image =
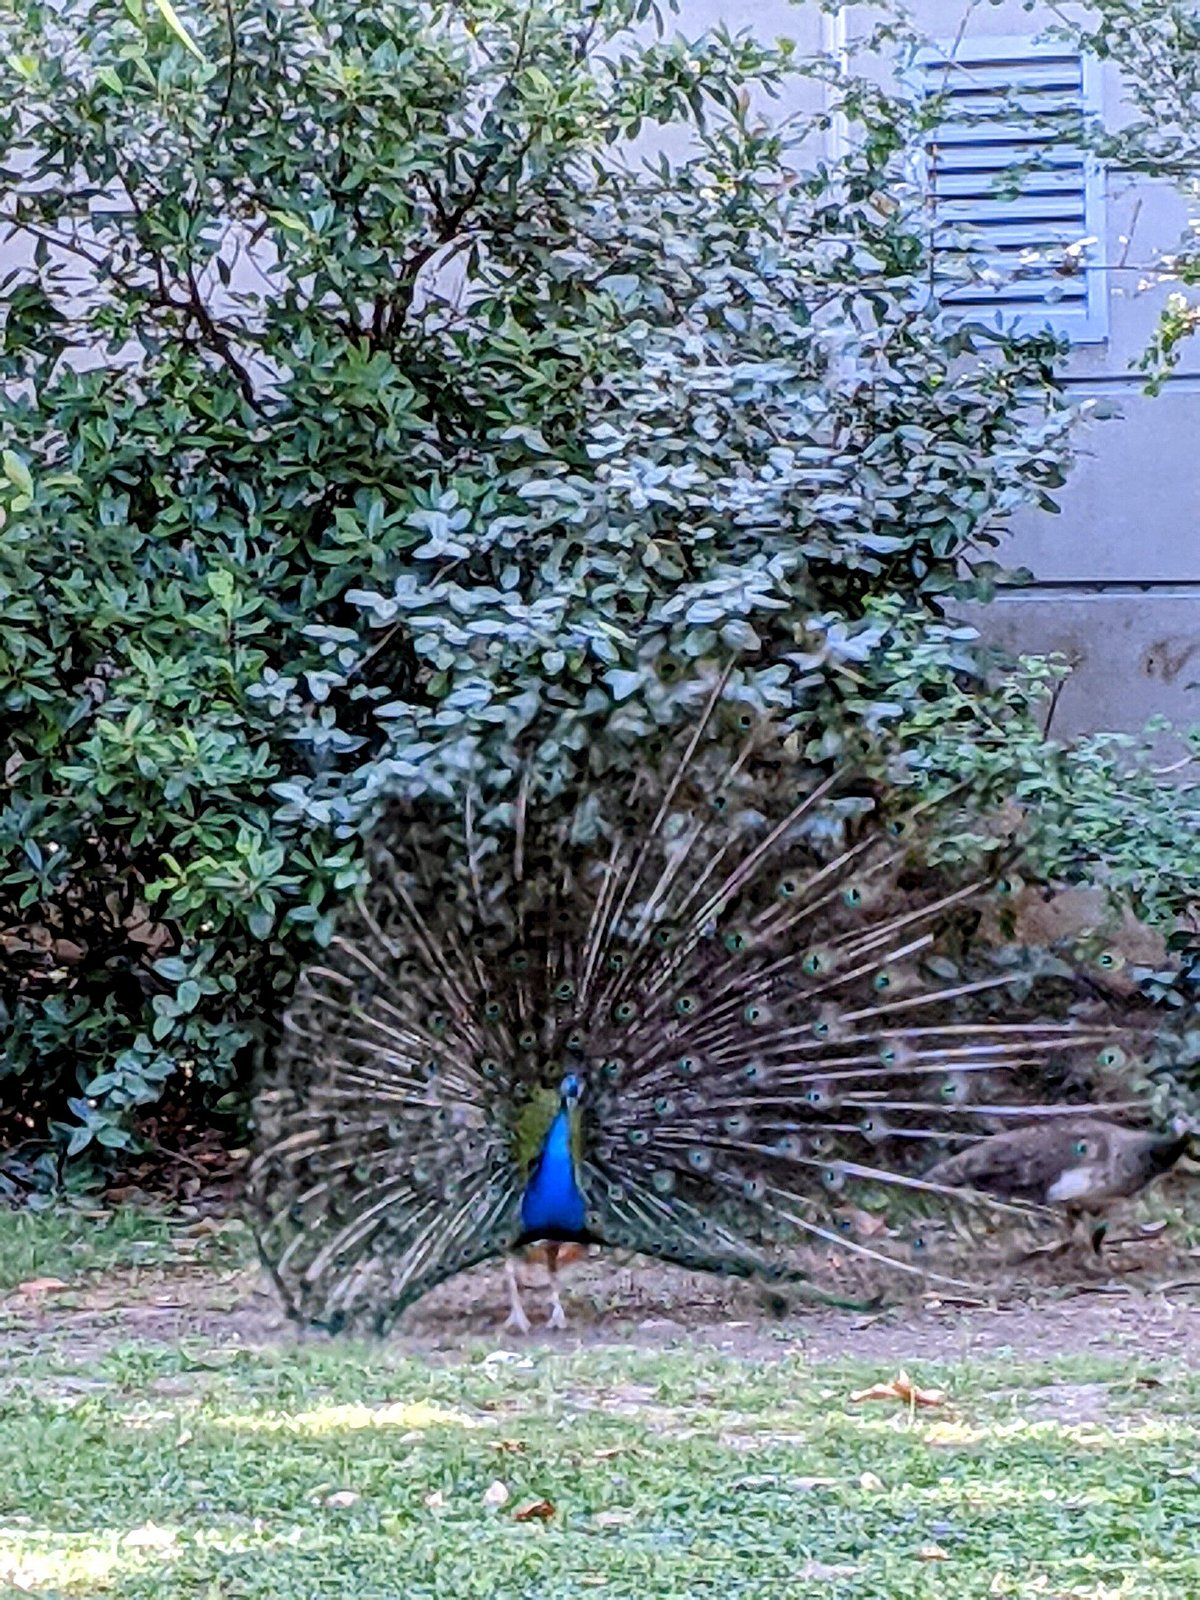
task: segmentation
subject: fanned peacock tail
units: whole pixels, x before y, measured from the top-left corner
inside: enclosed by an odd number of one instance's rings
[[[719,1273],[802,1276],[798,1245],[831,1243],[904,1266],[908,1257],[877,1243],[846,1240],[838,1209],[895,1195],[908,1211],[971,1205],[971,1194],[921,1180],[922,1170],[1011,1121],[1081,1109],[1036,1103],[1057,1069],[1064,1099],[1078,1098],[1079,1070],[1115,1051],[1115,1030],[1094,1015],[1053,1021],[1038,1012],[1050,983],[1063,1014],[1062,965],[1027,952],[972,956],[968,937],[996,887],[982,871],[932,872],[921,864],[925,817],[886,818],[866,787],[811,771],[778,734],[727,703],[723,678],[668,750],[635,771],[601,773],[568,795],[545,791],[531,764],[498,795],[477,789],[459,811],[398,809],[375,837],[369,885],[298,988],[259,1115],[261,1145],[251,1180],[263,1253],[293,1315],[334,1328],[365,1318],[381,1328],[437,1282],[534,1237],[580,1238]]]

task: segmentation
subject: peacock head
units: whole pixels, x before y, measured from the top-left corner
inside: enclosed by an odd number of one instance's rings
[[[560,1085],[560,1099],[564,1107],[572,1107],[577,1105],[582,1095],[582,1082],[576,1074],[570,1073],[564,1077]]]

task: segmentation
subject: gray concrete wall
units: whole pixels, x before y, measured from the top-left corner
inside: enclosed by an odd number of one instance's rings
[[[1106,229],[1101,259],[1106,266],[1108,331],[1104,342],[1080,346],[1064,366],[1063,377],[1074,398],[1098,400],[1120,416],[1089,424],[1082,438],[1083,455],[1076,473],[1059,497],[1062,513],[1027,512],[1016,521],[1004,554],[1033,570],[1039,582],[1034,593],[1002,596],[982,618],[983,631],[1008,647],[1041,652],[1061,651],[1078,664],[1059,704],[1057,730],[1064,733],[1101,728],[1139,730],[1153,714],[1200,724],[1200,537],[1200,344],[1186,345],[1179,369],[1156,398],[1145,396],[1137,367],[1168,290],[1148,283],[1145,266],[1175,246],[1186,223],[1186,205],[1176,190],[1111,168],[1103,174]],[[988,5],[972,11],[966,32],[1035,31],[1049,14]],[[924,0],[917,10],[923,26],[953,32],[962,9],[946,0]],[[1119,78],[1107,67],[1101,75],[1104,116],[1114,124],[1124,116]]]

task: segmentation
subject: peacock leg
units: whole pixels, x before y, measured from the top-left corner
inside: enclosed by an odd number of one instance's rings
[[[546,1257],[549,1282],[550,1310],[547,1320],[547,1327],[554,1330],[564,1330],[567,1325],[566,1319],[559,1292],[557,1272],[558,1244],[551,1242],[546,1246]]]
[[[546,1271],[550,1279],[550,1315],[546,1319],[546,1328],[566,1328],[566,1313],[563,1309],[562,1299],[558,1298],[558,1246],[551,1243],[546,1248]]]
[[[503,1326],[504,1330],[511,1330],[526,1334],[530,1332],[531,1325],[522,1303],[514,1259],[510,1256],[505,1259],[505,1272],[510,1301],[510,1312]]]

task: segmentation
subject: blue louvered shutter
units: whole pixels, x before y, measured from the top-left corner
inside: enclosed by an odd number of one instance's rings
[[[922,157],[930,202],[939,294],[944,304],[1022,330],[1050,326],[1075,342],[1096,342],[1107,335],[1107,292],[1100,264],[1104,245],[1103,180],[1095,159],[1067,141],[1080,116],[1097,109],[1095,64],[1068,47],[1017,39],[980,38],[921,53],[916,66],[922,94],[943,99],[942,120],[927,138]],[[972,281],[962,282],[964,262],[973,263]]]

